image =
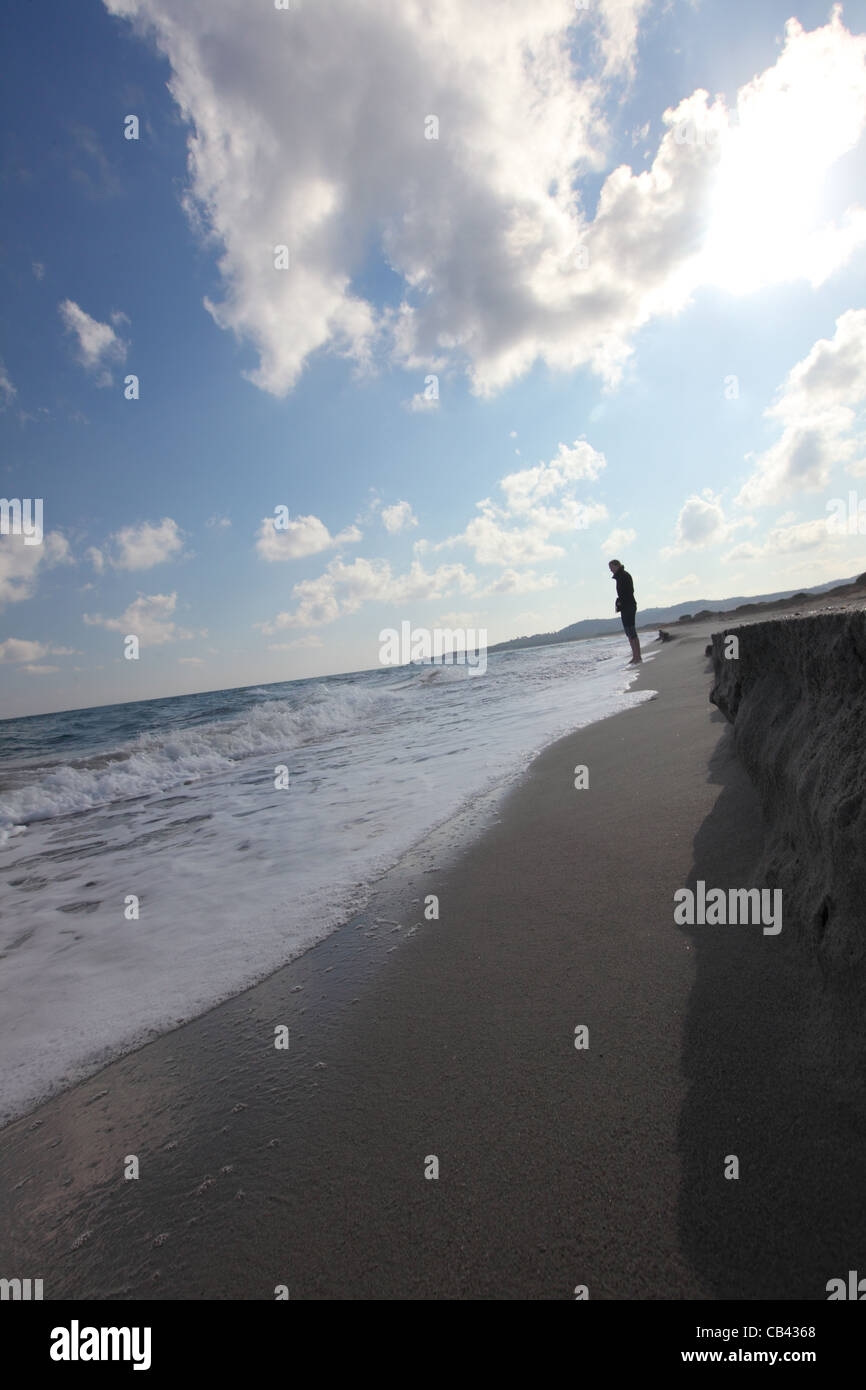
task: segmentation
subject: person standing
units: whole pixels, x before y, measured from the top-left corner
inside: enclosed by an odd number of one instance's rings
[[[636,602],[632,577],[619,560],[610,560],[609,567],[612,577],[615,581],[617,590],[616,609],[620,614],[625,633],[631,645],[632,657],[628,664],[640,664],[642,660],[640,645],[635,626],[636,610]]]

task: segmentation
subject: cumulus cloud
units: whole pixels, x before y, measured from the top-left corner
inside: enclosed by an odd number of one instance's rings
[[[595,481],[606,465],[605,457],[585,441],[575,441],[571,447],[560,442],[555,459],[505,476],[499,484],[505,498],[503,505],[486,498],[476,504],[479,515],[473,518],[462,532],[431,548],[437,550],[463,545],[471,549],[478,563],[516,567],[548,561],[565,554],[564,548],[550,542],[550,535],[581,530],[609,515],[604,504],[579,502],[573,495],[573,485],[578,481]],[[555,499],[557,505],[547,505]]]
[[[46,648],[39,642],[20,639],[10,638],[0,643],[0,662],[33,661],[46,654]]]
[[[439,544],[434,549],[464,545],[472,550],[477,563],[487,565],[520,566],[552,560],[565,554],[564,547],[550,542],[549,538],[552,533],[583,530],[596,521],[605,519],[609,513],[602,503],[585,504],[566,498],[558,508],[535,507],[527,516],[525,525],[513,526],[502,520],[500,511],[488,502],[478,504],[480,515],[470,521],[463,532]]]
[[[503,572],[479,592],[477,578],[460,563],[442,564],[430,571],[416,558],[406,574],[395,574],[386,560],[359,558],[349,565],[335,559],[318,578],[300,581],[293,589],[296,608],[282,612],[272,621],[256,625],[268,636],[285,627],[309,627],[332,622],[372,600],[399,603],[435,599],[455,591],[488,595],[515,594],[551,588],[557,583],[553,575],[537,575],[532,566],[564,555],[564,548],[549,541],[550,535],[581,530],[608,516],[603,504],[579,502],[571,493],[577,481],[594,481],[606,465],[604,457],[583,440],[568,446],[560,444],[554,460],[507,476],[500,483],[506,500],[501,506],[486,499],[478,504],[478,513],[461,533],[434,545],[422,539],[414,544],[415,556],[461,545],[472,550],[479,564],[500,566]],[[387,528],[396,531],[396,522],[404,523],[412,511],[408,503],[400,502],[381,512]],[[304,518],[315,523],[315,528],[303,527],[303,534],[329,534],[316,518]],[[274,537],[272,518],[265,521],[260,541],[266,536],[265,523]],[[297,550],[299,554],[315,553],[310,549]]]
[[[266,636],[286,628],[319,626],[357,611],[367,602],[409,603],[441,598],[451,592],[471,593],[476,589],[477,579],[460,564],[442,564],[432,571],[426,571],[419,561],[414,561],[407,572],[395,575],[387,561],[358,558],[349,565],[336,558],[318,578],[297,582],[291,592],[297,604],[294,610],[281,612],[272,621],[255,624]]]
[[[59,312],[66,330],[74,335],[77,345],[77,354],[80,362],[88,370],[97,373],[97,386],[110,386],[113,380],[108,363],[125,361],[128,345],[121,339],[111,324],[100,322],[89,315],[74,301],[67,299],[60,303]],[[125,315],[117,313],[111,316],[116,323],[129,322]]]
[[[782,434],[767,451],[756,457],[750,456],[754,470],[735,500],[741,505],[754,506],[780,502],[801,491],[817,491],[826,487],[834,466],[845,463],[853,474],[866,471],[866,439],[857,436],[858,414],[866,403],[866,309],[846,311],[837,319],[833,339],[820,339],[790,371],[774,404],[765,411],[766,417],[781,424]]]
[[[738,293],[750,292],[768,284],[804,279],[817,287],[866,240],[866,210],[852,203],[838,224],[825,219],[822,211],[828,172],[860,141],[866,122],[866,34],[850,35],[842,22],[842,6],[836,5],[828,24],[808,33],[795,18],[786,22],[784,47],[776,62],[739,89],[734,121],[725,120],[720,136],[719,172],[705,205],[710,220],[699,269],[708,281]]]
[[[557,456],[548,463],[541,462],[535,467],[509,474],[501,480],[500,485],[506,497],[506,505],[509,512],[514,515],[530,513],[538,502],[564,489],[568,484],[578,481],[595,481],[606,466],[605,457],[585,441],[575,441],[572,447],[559,443]]]
[[[634,58],[640,19],[650,6],[651,0],[594,0],[594,4],[598,6],[601,22],[598,41],[606,72],[632,74],[634,69]]]
[[[484,589],[480,591],[478,596],[505,594],[519,594],[550,589],[557,585],[557,579],[551,574],[540,576],[533,571],[520,572],[513,569],[506,569]]]
[[[409,503],[405,501],[399,501],[389,507],[383,508],[381,514],[383,523],[387,531],[394,534],[411,527],[417,526],[418,522]]]
[[[189,640],[195,633],[177,626],[173,616],[176,608],[177,596],[175,592],[170,594],[139,595],[118,618],[105,617],[100,614],[83,614],[85,625],[102,627],[107,629],[137,636],[142,645],[153,646],[179,640]]]
[[[799,553],[825,547],[829,549],[834,544],[832,531],[826,517],[783,527],[775,527],[770,530],[762,543],[743,542],[723,557],[726,562],[733,563],[742,561],[767,560],[779,556]]]
[[[609,534],[601,545],[601,549],[609,554],[609,558],[617,558],[617,553],[626,549],[636,538],[637,533],[632,528],[615,528]]]
[[[41,545],[27,545],[22,535],[0,535],[0,608],[8,603],[25,600],[33,596],[40,573],[59,564],[73,563],[68,543],[60,533],[52,532],[45,536]]]
[[[705,489],[702,495],[694,494],[687,499],[680,511],[676,522],[674,544],[661,550],[662,558],[666,559],[691,550],[702,549],[722,543],[729,539],[737,529],[746,526],[754,526],[754,519],[749,516],[733,521],[726,519],[720,496],[714,495],[710,489]]]
[[[108,9],[151,33],[171,67],[170,90],[190,128],[188,210],[200,232],[220,249],[221,296],[205,303],[219,325],[253,347],[259,360],[250,377],[262,389],[281,396],[293,388],[310,357],[322,348],[345,355],[361,369],[389,359],[408,369],[440,371],[442,361],[465,370],[476,393],[497,392],[540,361],[565,370],[586,365],[615,383],[639,328],[652,317],[679,309],[701,284],[725,284],[739,291],[794,277],[820,283],[866,240],[866,211],[853,205],[838,226],[825,220],[820,193],[827,171],[856,144],[866,119],[865,36],[851,36],[836,9],[828,25],[810,32],[791,19],[777,60],[739,89],[735,116],[700,90],[660,116],[661,137],[651,167],[637,175],[625,164],[606,175],[591,221],[580,196],[580,178],[604,170],[609,139],[606,112],[630,70],[646,0],[596,0],[583,12],[565,0],[537,0],[531,5],[469,0],[429,7],[392,0],[331,0],[283,11],[219,0],[104,0]],[[403,286],[399,304],[375,305],[360,286],[372,249]],[[591,71],[576,68],[574,40],[578,32],[592,56]],[[275,270],[274,247],[290,249],[290,268]],[[438,118],[438,139],[424,139],[427,116]]]
[[[232,521],[227,517],[215,514],[207,519],[205,525],[209,528],[225,529],[231,527]]]
[[[0,663],[34,662],[48,655],[68,655],[75,654],[73,649],[48,645],[32,640],[9,638],[0,643]]]
[[[495,306],[514,269],[522,282],[547,251],[575,241],[575,202],[570,183],[576,168],[600,167],[601,88],[595,79],[574,80],[570,43],[576,10],[562,0],[540,0],[532,6],[504,5],[497,0],[475,0],[429,8],[391,0],[334,0],[328,5],[302,5],[289,16],[267,7],[247,12],[231,0],[106,0],[108,9],[150,28],[173,68],[170,89],[190,124],[190,208],[200,227],[222,245],[223,298],[206,304],[218,323],[256,346],[260,362],[251,379],[279,395],[292,388],[310,355],[325,346],[365,364],[380,333],[406,366],[435,364],[446,351],[473,338],[479,351],[496,315],[502,325],[522,302],[523,286],[499,312]],[[397,310],[381,313],[354,287],[372,239],[405,288],[407,298]],[[274,270],[274,246],[289,245],[290,270]],[[425,121],[432,112],[439,121],[438,139],[425,139]]]
[[[349,526],[333,537],[323,522],[317,516],[307,515],[289,519],[277,529],[274,516],[262,518],[256,541],[256,549],[263,558],[271,562],[303,558],[338,546],[359,543],[362,539],[362,532],[354,525]]]
[[[179,556],[183,546],[182,536],[176,522],[166,516],[158,523],[143,522],[122,528],[111,537],[110,561],[116,569],[135,571],[148,569]],[[92,547],[88,554],[97,572],[101,572],[103,558],[98,550]]]

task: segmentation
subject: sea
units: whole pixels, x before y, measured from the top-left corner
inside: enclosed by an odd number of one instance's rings
[[[4,1122],[133,1048],[248,987],[326,936],[364,906],[374,881],[433,831],[464,813],[476,800],[504,794],[539,751],[559,737],[651,697],[651,692],[631,693],[627,649],[621,636],[489,654],[484,673],[464,665],[421,664],[0,720],[0,1122]]]

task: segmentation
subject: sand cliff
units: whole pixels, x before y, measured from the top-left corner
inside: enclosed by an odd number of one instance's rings
[[[759,793],[768,825],[762,870],[766,884],[783,888],[785,923],[820,967],[827,982],[855,1001],[866,975],[866,612],[857,610],[731,626],[713,635],[711,654],[716,679],[710,697],[733,725],[737,750]],[[739,657],[725,657],[725,633],[738,637]]]

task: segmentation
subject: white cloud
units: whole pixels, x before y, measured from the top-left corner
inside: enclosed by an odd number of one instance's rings
[[[0,411],[4,411],[13,402],[17,395],[17,389],[12,382],[9,376],[4,363],[0,360]]]
[[[112,536],[111,562],[115,568],[132,571],[144,570],[178,557],[183,547],[182,537],[176,522],[166,516],[158,524],[143,522],[122,528]],[[101,567],[91,550],[89,554],[98,572]]]
[[[438,395],[430,395],[420,392],[414,394],[409,401],[405,403],[410,412],[415,413],[434,411],[438,409],[440,404]]]
[[[632,74],[634,69],[634,57],[640,18],[649,7],[651,0],[592,0],[593,6],[597,5],[602,19],[602,30],[598,38],[606,72]]]
[[[405,501],[399,501],[396,503],[383,509],[381,514],[383,523],[388,532],[395,534],[405,529],[417,526],[418,522],[409,503]]]
[[[702,495],[694,494],[686,500],[677,518],[674,544],[660,551],[663,560],[691,550],[707,548],[728,541],[738,528],[755,525],[754,519],[749,516],[733,521],[726,520],[720,497],[705,489]]]
[[[28,599],[35,593],[38,576],[43,570],[65,563],[72,563],[68,542],[59,532],[52,532],[45,536],[41,545],[26,545],[24,536],[14,535],[3,535],[0,539],[0,608],[8,603]]]
[[[41,281],[44,277],[45,273],[45,267],[43,263],[36,261],[32,261],[32,271],[37,281]]]
[[[176,607],[177,593],[169,594],[139,595],[118,618],[106,618],[99,614],[83,614],[85,625],[103,627],[107,629],[137,636],[143,646],[161,645],[167,642],[191,639],[195,634],[176,625],[173,616]]]
[[[768,284],[804,279],[818,286],[866,240],[866,211],[852,203],[839,225],[827,220],[824,194],[828,171],[859,142],[866,122],[866,35],[851,36],[845,29],[838,4],[828,25],[807,33],[796,19],[787,20],[784,47],[776,63],[738,90],[736,123],[725,123],[721,133],[718,177],[707,203],[711,223],[700,266],[709,281],[741,294]]]
[[[837,10],[828,24],[809,33],[792,19],[776,61],[740,88],[736,122],[700,89],[661,116],[664,131],[650,168],[637,174],[624,164],[606,176],[591,223],[579,198],[580,177],[604,170],[609,136],[605,112],[631,68],[644,0],[594,0],[583,13],[565,0],[503,5],[500,0],[458,0],[430,7],[397,0],[332,0],[284,12],[220,0],[104,0],[109,10],[151,30],[172,68],[170,90],[190,127],[188,208],[201,233],[220,247],[221,297],[207,306],[218,324],[252,346],[259,358],[251,380],[278,396],[292,389],[310,356],[324,348],[348,356],[361,369],[388,357],[409,370],[461,366],[480,395],[499,390],[541,361],[564,370],[589,365],[611,383],[620,375],[636,330],[654,316],[678,310],[703,283],[743,290],[794,278],[818,284],[866,241],[866,211],[855,206],[834,226],[821,199],[825,175],[856,143],[866,118],[865,36],[849,35]],[[402,303],[381,309],[363,297],[356,278],[369,261],[371,244],[403,286]],[[571,45],[579,27],[593,32],[602,57],[595,76],[574,71]],[[274,270],[274,246],[289,245],[291,268]],[[424,140],[424,120],[432,112],[439,120],[439,139]],[[719,139],[682,138],[689,121],[701,138],[709,126]]]
[[[666,595],[675,594],[684,591],[694,590],[702,582],[697,575],[693,573],[689,573],[668,584],[658,585],[657,588],[660,592]]]
[[[477,563],[485,565],[520,566],[549,561],[565,554],[564,547],[550,543],[549,537],[552,533],[577,531],[607,517],[607,510],[603,504],[582,504],[566,498],[559,508],[536,507],[527,515],[527,525],[516,528],[503,523],[497,510],[488,503],[479,504],[480,515],[471,520],[463,532],[433,547],[437,550],[464,544],[473,551]]]
[[[104,572],[105,562],[102,550],[96,547],[90,547],[86,552],[86,557],[90,562],[93,568],[98,573]]]
[[[215,514],[208,518],[205,524],[208,528],[212,528],[223,529],[231,527],[232,523],[228,517],[220,516]]]
[[[26,664],[19,668],[19,669],[35,675],[44,675],[58,672],[60,668],[56,666],[48,664]]]
[[[722,506],[718,498],[707,498],[694,495],[685,502],[677,518],[675,548],[679,550],[691,548],[701,548],[723,539],[727,533],[726,523]]]
[[[735,500],[742,505],[754,506],[785,501],[800,491],[819,491],[827,486],[833,467],[844,463],[852,473],[866,472],[866,440],[855,433],[858,423],[858,412],[866,403],[866,309],[845,311],[837,320],[833,339],[820,339],[790,371],[775,402],[764,414],[781,425],[783,433],[767,451],[753,459],[754,470]]]
[[[636,538],[637,533],[632,528],[616,528],[611,531],[602,544],[600,548],[608,554],[610,558],[618,558],[618,551],[624,551]]]
[[[554,575],[537,576],[534,571],[519,572],[513,569],[506,569],[484,589],[479,592],[479,597],[498,594],[521,594],[555,588],[558,582]]]
[[[51,412],[48,407],[38,406],[34,412],[19,409],[18,413],[19,422],[23,425],[31,422],[44,423],[43,417],[49,416]],[[0,405],[0,409],[5,408]]]
[[[293,586],[292,594],[298,604],[294,610],[281,612],[272,621],[256,624],[265,636],[286,628],[319,626],[358,611],[366,602],[375,601],[400,604],[441,598],[452,592],[473,593],[477,584],[475,577],[461,564],[442,564],[433,571],[425,571],[419,561],[413,561],[408,571],[401,575],[395,575],[387,561],[358,558],[348,565],[337,559],[331,561],[324,573],[314,579],[300,581]]]
[[[99,372],[97,384],[101,386],[112,385],[112,377],[107,365],[112,361],[121,362],[125,360],[128,345],[121,339],[110,324],[100,322],[89,315],[74,301],[67,299],[59,303],[59,311],[65,328],[76,336],[79,360],[89,371]],[[129,322],[125,315],[112,314],[113,320]]]
[[[514,515],[527,514],[541,500],[561,491],[569,484],[580,480],[595,481],[606,466],[606,458],[585,441],[579,440],[569,447],[559,442],[557,456],[548,463],[541,462],[535,467],[522,470],[508,475],[501,480],[500,485],[506,497],[507,510]]]
[[[462,545],[469,546],[479,564],[496,564],[511,568],[548,561],[565,554],[564,548],[549,541],[552,534],[582,530],[609,515],[603,503],[581,503],[573,496],[572,487],[578,481],[595,481],[606,465],[605,456],[581,439],[570,446],[560,443],[554,460],[504,476],[499,482],[506,501],[501,507],[487,498],[476,504],[479,514],[469,522],[464,531],[432,547],[435,551]],[[561,493],[556,506],[544,504]]]
[[[363,539],[362,534],[356,526],[351,525],[333,537],[322,521],[314,515],[288,518],[287,526],[276,529],[274,515],[262,519],[256,542],[256,550],[267,561],[284,561],[306,557],[338,546],[358,543]]]
[[[821,548],[832,550],[834,545],[838,553],[839,539],[834,537],[826,517],[789,526],[772,528],[762,543],[758,544],[747,542],[741,543],[722,558],[729,563],[757,560],[765,561],[781,555],[796,554]]]
[[[35,661],[48,654],[48,648],[40,642],[22,639],[9,638],[0,643],[0,662],[5,663],[10,662]]]

